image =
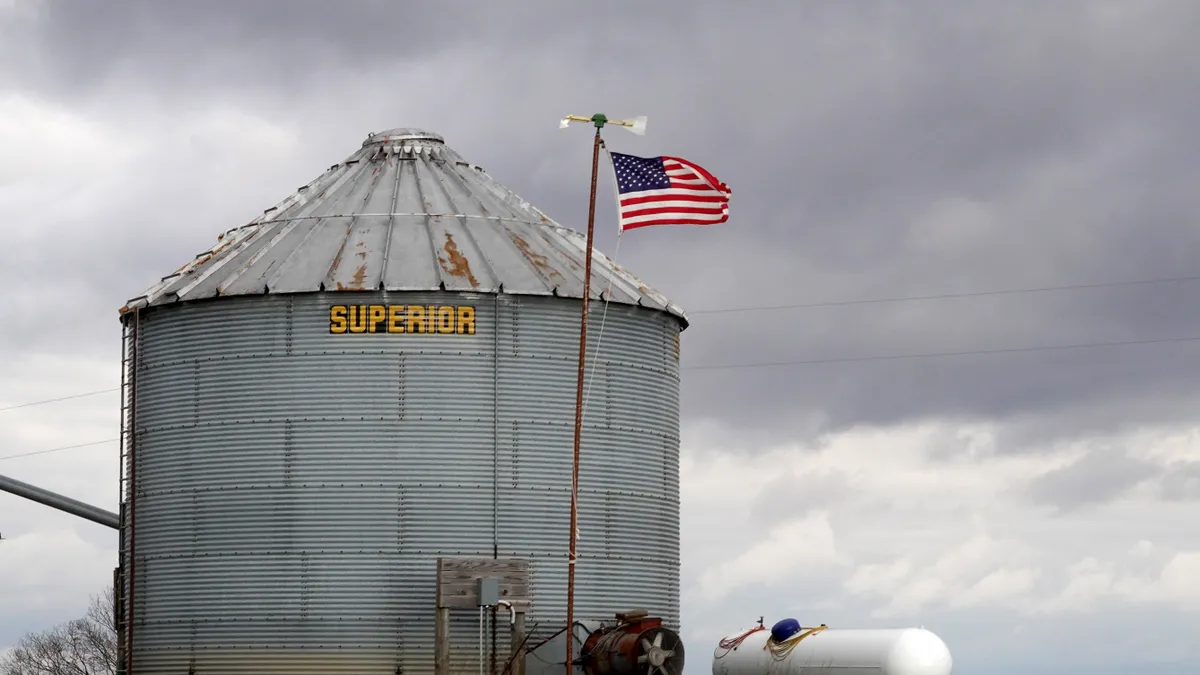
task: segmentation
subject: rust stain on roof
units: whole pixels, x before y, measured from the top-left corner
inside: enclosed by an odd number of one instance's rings
[[[357,290],[361,290],[367,273],[366,267],[368,266],[364,263],[358,267],[352,279],[352,283],[351,288]]]
[[[467,279],[473,288],[478,287],[478,282],[471,270],[467,259],[459,250],[451,232],[445,232],[446,242],[443,249],[447,257],[438,256],[439,263],[445,272],[450,275]]]
[[[510,231],[510,237],[514,243],[531,263],[549,279],[563,281],[563,276],[549,262],[548,258],[544,255],[533,251],[526,240],[514,232]]]
[[[340,281],[336,282],[336,289],[340,291],[345,290],[365,290],[364,284],[367,273],[368,262],[364,262],[356,268],[355,272],[348,283],[344,284]],[[340,264],[341,259],[339,255],[339,259],[335,261],[334,267],[330,274],[331,276]],[[365,258],[365,254],[358,254],[360,258]]]
[[[334,258],[331,266],[326,277],[330,279],[335,277],[337,272],[341,265],[346,245],[353,230],[353,226],[349,224],[346,228],[346,235],[343,239]],[[347,290],[340,281],[336,285],[337,290]]]

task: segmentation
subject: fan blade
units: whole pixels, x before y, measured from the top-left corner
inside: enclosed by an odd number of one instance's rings
[[[625,128],[637,135],[645,135],[647,123],[647,116],[638,116],[631,119],[631,126]]]

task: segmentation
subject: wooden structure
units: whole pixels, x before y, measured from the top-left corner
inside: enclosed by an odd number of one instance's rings
[[[499,583],[499,599],[510,603],[515,613],[515,621],[511,628],[511,661],[510,675],[525,675],[525,655],[522,650],[525,639],[525,617],[532,605],[528,560],[515,558],[450,557],[437,559],[435,646],[435,675],[452,675],[449,662],[450,652],[449,618],[451,609],[470,609],[478,611],[479,601],[477,586],[480,579],[494,579]],[[507,622],[509,614],[500,606],[500,620]]]

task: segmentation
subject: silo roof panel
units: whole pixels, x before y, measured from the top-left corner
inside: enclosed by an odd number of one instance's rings
[[[313,292],[323,290],[453,291],[582,297],[585,235],[559,225],[533,205],[454,152],[437,134],[411,129],[396,129],[368,136],[362,147],[247,225],[224,232],[211,250],[204,252],[130,302],[127,309],[228,295]],[[609,289],[609,301],[659,308],[684,319],[683,310],[599,252],[594,250],[592,299]]]

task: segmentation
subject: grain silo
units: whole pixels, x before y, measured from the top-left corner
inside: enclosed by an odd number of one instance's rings
[[[438,558],[525,560],[529,571],[528,632],[549,634],[565,625],[568,520],[579,311],[585,248],[583,235],[564,228],[450,149],[437,134],[399,128],[369,136],[358,150],[249,224],[223,232],[214,246],[121,308],[126,344],[122,578],[133,674],[433,673],[435,652],[435,585]],[[679,308],[597,252],[591,290],[609,300],[602,336],[593,328],[588,362],[596,364],[584,421],[575,617],[611,621],[615,610],[639,608],[679,626],[679,333],[687,324]],[[450,671],[474,672],[481,667],[475,614],[467,610],[450,615]],[[605,303],[592,303],[597,319]]]

